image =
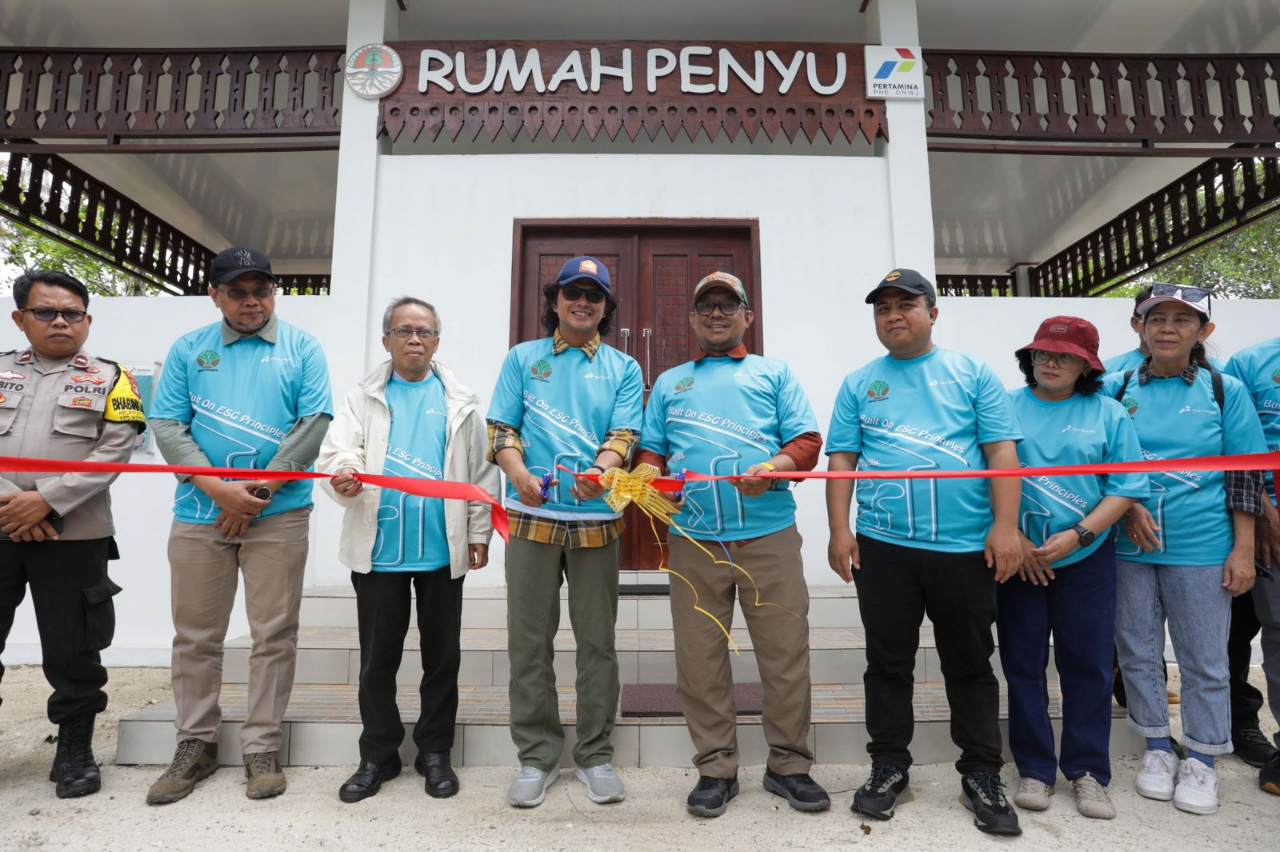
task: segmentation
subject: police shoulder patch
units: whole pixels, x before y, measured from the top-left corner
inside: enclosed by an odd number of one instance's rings
[[[145,428],[145,417],[142,403],[135,380],[128,370],[121,367],[114,385],[107,398],[104,419],[109,422],[133,423],[137,425],[140,431]]]

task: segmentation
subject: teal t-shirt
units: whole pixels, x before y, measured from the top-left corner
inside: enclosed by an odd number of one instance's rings
[[[1135,425],[1145,460],[1159,460],[1267,452],[1259,419],[1242,383],[1231,376],[1223,375],[1224,404],[1221,411],[1214,399],[1210,372],[1202,368],[1191,385],[1180,377],[1154,378],[1143,386],[1135,372],[1121,401]],[[1225,475],[1221,472],[1178,471],[1150,474],[1151,494],[1144,503],[1159,527],[1160,549],[1146,554],[1123,532],[1117,539],[1117,556],[1127,561],[1152,564],[1204,567],[1221,567],[1234,544],[1233,528],[1226,502]],[[1114,398],[1124,380],[1123,372],[1105,376],[1103,393]]]
[[[222,321],[188,333],[175,342],[166,358],[149,417],[189,424],[192,438],[216,468],[263,469],[271,462],[284,438],[299,419],[319,414],[333,415],[328,371],[322,349],[312,336],[282,321],[278,321],[274,345],[255,335],[224,344]],[[178,484],[174,506],[176,520],[193,524],[214,524],[220,511],[214,502],[191,482]],[[280,488],[260,517],[267,517],[313,505],[311,481],[293,481]]]
[[[1232,358],[1223,372],[1240,380],[1250,396],[1260,419],[1266,441],[1271,452],[1280,452],[1280,336],[1238,352]],[[1269,493],[1274,502],[1278,485],[1273,474],[1267,477]]]
[[[418,383],[407,381],[393,373],[386,389],[386,400],[392,415],[384,471],[387,475],[443,481],[447,433],[447,409],[443,384],[434,372]],[[381,493],[377,533],[372,551],[372,570],[376,572],[431,571],[450,566],[450,554],[446,532],[443,501],[384,488]]]
[[[839,452],[859,453],[858,470],[921,471],[986,469],[982,444],[1022,439],[1008,395],[987,363],[965,354],[937,348],[915,359],[878,358],[848,376],[838,392],[828,437],[827,455]],[[988,481],[982,479],[920,480],[860,480],[856,487],[858,533],[893,544],[944,552],[982,552],[993,519]]]
[[[558,482],[542,506],[534,509],[520,502],[516,489],[508,481],[505,505],[536,516],[574,520],[609,519],[619,517],[601,498],[581,503],[571,492],[573,477],[556,471],[560,465],[576,472],[592,467],[608,431],[622,429],[638,432],[642,424],[643,378],[637,361],[603,342],[592,359],[580,348],[570,347],[559,355],[553,353],[553,338],[548,337],[519,344],[510,351],[502,367],[487,418],[518,429],[525,451],[525,467],[538,477],[551,473]]]
[[[1024,467],[1050,467],[1070,465],[1135,462],[1143,460],[1137,434],[1121,403],[1102,393],[1086,395],[1076,394],[1065,400],[1054,402],[1040,400],[1028,386],[1011,392],[1010,397],[1024,438],[1018,449]],[[1023,478],[1019,525],[1024,535],[1038,546],[1053,535],[1074,528],[1107,496],[1146,499],[1150,493],[1146,474],[1112,474],[1093,476],[1043,476]],[[1104,544],[1108,531],[1101,533],[1090,546],[1080,548],[1052,567],[1060,568],[1082,561]]]
[[[783,445],[808,432],[819,433],[819,425],[802,388],[785,363],[753,354],[743,358],[709,357],[683,364],[664,372],[654,384],[645,413],[640,447],[667,458],[671,473],[688,470],[715,475],[736,475],[776,455]],[[762,537],[788,528],[795,521],[795,501],[784,481],[775,481],[775,487],[758,497],[746,498],[727,481],[689,483],[685,488],[686,506],[674,521],[693,538],[733,541]]]

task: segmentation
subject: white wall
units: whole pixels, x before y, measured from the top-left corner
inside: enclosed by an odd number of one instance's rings
[[[884,210],[885,168],[880,158],[677,156],[586,157],[549,155],[521,157],[383,157],[379,164],[373,271],[368,284],[369,315],[352,312],[352,300],[317,297],[281,297],[279,315],[320,337],[342,394],[354,376],[381,357],[378,307],[406,291],[436,303],[445,329],[439,352],[487,402],[509,339],[512,219],[528,217],[755,217],[760,221],[763,300],[760,312],[767,354],[788,360],[803,381],[824,428],[838,384],[847,372],[881,353],[862,296],[892,264]],[[122,558],[111,570],[120,585],[118,639],[106,656],[109,663],[167,665],[171,635],[166,545],[173,481],[164,475],[121,476],[113,489]],[[1029,341],[1039,321],[1058,312],[1082,315],[1099,324],[1106,356],[1132,347],[1128,299],[1044,300],[943,298],[937,341],[987,358],[1010,386],[1020,381],[1011,351]],[[161,360],[177,335],[218,318],[206,299],[144,298],[95,299],[91,350],[135,366]],[[1217,355],[1224,356],[1275,333],[1277,308],[1273,302],[1218,302]],[[317,495],[308,584],[345,584],[348,575],[335,559],[338,511],[326,497]],[[797,491],[808,578],[815,585],[834,581],[825,565],[826,533],[820,486],[807,483]],[[7,664],[39,661],[38,638],[28,601],[20,609],[3,658]],[[502,548],[497,545],[492,566],[471,579],[474,583],[501,584]],[[0,351],[24,344],[12,326],[0,327]],[[248,631],[238,606],[229,635],[242,635]],[[158,456],[143,453],[136,461],[157,462]]]

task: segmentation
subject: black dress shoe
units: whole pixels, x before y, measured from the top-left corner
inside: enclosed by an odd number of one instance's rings
[[[355,773],[346,780],[339,790],[339,800],[348,803],[357,802],[377,794],[383,782],[396,778],[402,769],[398,764],[381,766],[371,762],[362,760]]]
[[[730,801],[739,794],[739,785],[736,778],[724,779],[702,776],[687,798],[687,809],[692,815],[711,818],[719,816],[725,811]]]
[[[1233,732],[1233,753],[1240,759],[1252,767],[1261,768],[1276,755],[1277,750],[1258,728],[1245,728]]]
[[[460,782],[450,763],[450,751],[442,752],[420,753],[415,761],[416,771],[425,777],[425,792],[433,798],[447,798],[456,794],[460,788]]]
[[[765,790],[786,799],[793,809],[804,812],[816,812],[828,810],[830,806],[830,799],[826,791],[806,773],[782,775],[767,769],[764,777],[763,784]]]

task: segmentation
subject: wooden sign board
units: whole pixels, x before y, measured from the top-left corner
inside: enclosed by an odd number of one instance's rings
[[[392,43],[405,63],[401,85],[381,101],[381,130],[397,141],[406,131],[410,141],[496,141],[501,136],[575,141],[583,131],[593,141],[603,132],[611,141],[621,134],[634,141],[642,134],[655,141],[663,132],[673,141],[683,132],[689,139],[745,136],[834,142],[888,138],[882,101],[867,99],[862,45],[749,42],[510,42]]]

